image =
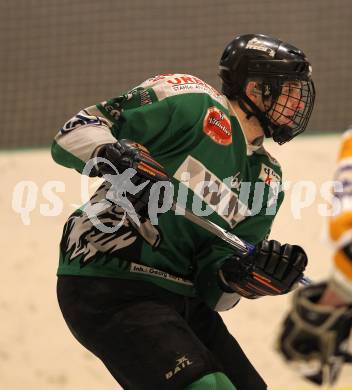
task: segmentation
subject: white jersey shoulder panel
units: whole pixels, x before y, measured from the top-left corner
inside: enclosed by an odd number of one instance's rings
[[[158,75],[147,80],[139,86],[145,88],[152,88],[156,94],[158,100],[162,100],[168,97],[189,93],[205,93],[224,107],[228,108],[228,102],[225,96],[223,95],[213,87],[197,77],[192,75],[184,74],[167,74],[163,75]]]

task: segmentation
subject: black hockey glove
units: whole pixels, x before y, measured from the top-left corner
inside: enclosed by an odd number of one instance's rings
[[[326,287],[326,283],[316,285],[306,287],[297,291],[294,296],[293,303],[293,307],[283,323],[278,340],[278,349],[287,361],[293,363],[305,378],[317,384],[332,385],[336,380],[344,362],[352,362],[352,356],[346,352],[348,338],[351,330],[352,322],[352,305],[336,307],[316,304]]]
[[[95,167],[99,177],[107,174],[112,175],[116,175],[115,167],[120,174],[130,167],[136,171],[130,182],[137,186],[147,183],[140,191],[134,194],[126,192],[126,197],[132,204],[136,212],[142,216],[146,216],[148,209],[148,203],[152,195],[151,191],[154,184],[160,181],[167,182],[171,185],[168,175],[163,166],[156,162],[144,146],[132,141],[126,139],[122,139],[113,144],[108,144],[101,147],[97,154],[98,161]],[[161,191],[157,201],[160,208],[163,203],[163,191]],[[101,161],[103,159],[108,161]]]
[[[308,260],[305,252],[300,246],[287,244],[281,245],[278,241],[272,240],[269,241],[265,240],[257,245],[253,255],[240,256],[236,254],[227,259],[223,265],[219,276],[225,289],[227,288],[249,299],[253,299],[269,295],[279,295],[287,293],[292,290],[303,275]]]

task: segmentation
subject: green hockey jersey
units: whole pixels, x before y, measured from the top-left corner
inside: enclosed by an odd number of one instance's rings
[[[179,204],[208,219],[252,244],[256,244],[268,235],[274,218],[283,199],[281,188],[281,170],[278,162],[267,153],[262,145],[249,145],[237,118],[232,110],[226,97],[197,77],[183,74],[169,74],[153,77],[127,93],[82,110],[65,124],[56,136],[52,146],[52,155],[55,161],[64,166],[82,171],[99,146],[121,139],[129,139],[144,145],[169,174],[174,186],[174,199]],[[227,257],[233,253],[233,249],[210,233],[170,210],[159,214],[157,222],[148,220],[138,225],[127,218],[120,207],[105,199],[110,185],[105,181],[89,202],[97,212],[95,220],[82,208],[71,215],[65,225],[60,247],[59,275],[71,275],[113,277],[148,281],[179,294],[190,296],[199,295],[213,307],[217,305],[222,294],[217,282],[218,269]],[[96,221],[105,226],[112,229],[102,231]],[[102,211],[97,207],[103,202],[104,206]]]

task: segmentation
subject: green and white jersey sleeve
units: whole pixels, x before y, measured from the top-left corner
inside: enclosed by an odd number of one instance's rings
[[[116,139],[111,132],[111,124],[100,112],[95,106],[92,106],[80,111],[76,115],[66,122],[55,137],[51,150],[53,158],[56,162],[66,167],[75,169],[81,173],[87,161],[93,157],[95,151],[99,146],[110,143],[115,143]]]

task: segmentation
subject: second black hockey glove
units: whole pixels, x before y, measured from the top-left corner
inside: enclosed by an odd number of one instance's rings
[[[321,283],[300,289],[295,293],[292,308],[283,323],[282,327],[278,340],[278,349],[281,353],[288,363],[293,363],[294,367],[307,379],[319,385],[325,384],[330,386],[336,381],[338,377],[344,362],[352,362],[352,356],[347,352],[348,340],[351,331],[352,321],[352,305],[347,305],[336,307],[317,304],[326,287],[326,283]]]
[[[116,175],[115,167],[120,174],[128,168],[132,168],[136,171],[130,181],[136,186],[147,183],[137,194],[127,193],[126,195],[137,213],[142,216],[147,216],[148,204],[152,195],[151,191],[154,184],[161,181],[166,182],[171,185],[168,175],[164,168],[151,156],[149,152],[144,146],[130,140],[122,139],[113,144],[108,144],[101,147],[97,154],[98,161],[96,165],[96,169],[99,176],[108,175]],[[160,207],[163,202],[163,191],[161,191],[157,201]]]
[[[256,246],[254,254],[243,256],[235,254],[226,260],[221,269],[220,274],[220,283],[229,289],[249,299],[253,299],[269,295],[278,295],[285,294],[292,290],[296,284],[302,277],[308,261],[306,253],[300,246],[287,244],[281,245],[278,241],[272,240],[264,240]]]

